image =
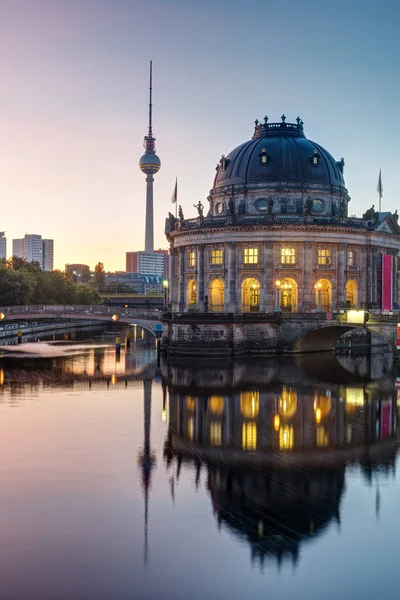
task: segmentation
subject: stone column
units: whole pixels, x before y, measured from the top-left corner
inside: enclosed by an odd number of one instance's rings
[[[184,265],[185,253],[184,248],[178,248],[179,256],[179,261],[178,284],[178,311],[183,312],[185,305],[185,284],[184,269]]]
[[[275,307],[275,290],[274,267],[274,242],[264,242],[263,257],[263,286],[261,292],[261,300],[260,311],[273,312]]]
[[[373,288],[372,273],[372,257],[371,246],[367,244],[366,251],[366,308],[370,308],[372,301]]]
[[[332,298],[333,307],[338,308],[345,308],[346,304],[345,286],[346,282],[346,252],[347,248],[346,244],[338,244],[338,259],[337,278],[337,282],[336,299]]]
[[[400,272],[399,268],[400,264],[400,257],[396,255],[395,260],[395,295],[394,302],[396,306],[400,306]]]
[[[198,279],[197,283],[198,289],[197,299],[197,303],[200,308],[203,306],[204,296],[208,293],[205,290],[205,275],[204,254],[205,248],[203,244],[199,244],[197,247],[197,267]]]
[[[230,242],[225,245],[225,251],[228,250],[228,259],[227,282],[227,287],[225,297],[225,312],[237,312],[236,284],[236,245],[234,242]]]
[[[312,242],[304,242],[303,247],[303,283],[302,298],[298,297],[298,311],[302,310],[304,312],[309,312],[316,309],[314,283],[313,270],[314,266],[313,253],[313,246]],[[299,290],[298,296],[300,296],[301,290]]]
[[[173,313],[174,312],[178,311],[178,263],[177,258],[178,254],[176,249],[171,247],[170,252],[170,270],[169,277],[170,281],[169,300],[171,304]]]
[[[358,308],[365,308],[367,301],[367,259],[366,252],[365,248],[359,250],[359,258],[358,271],[359,275],[357,283],[359,287],[358,292]]]

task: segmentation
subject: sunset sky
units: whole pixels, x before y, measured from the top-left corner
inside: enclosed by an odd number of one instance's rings
[[[92,266],[102,260],[107,271],[125,269],[125,251],[144,248],[145,177],[137,167],[147,126],[148,78],[149,59],[153,60],[154,92],[154,134],[162,168],[155,178],[155,247],[165,247],[164,220],[171,208],[170,198],[177,175],[179,200],[187,217],[195,216],[194,204],[201,200],[205,206],[219,157],[252,136],[255,121],[267,114],[273,123],[284,113],[290,123],[300,114],[308,137],[324,146],[336,159],[345,158],[345,180],[352,200],[348,211],[359,216],[373,204],[378,205],[377,184],[380,167],[384,186],[383,210],[399,209],[397,185],[400,131],[399,106],[400,95],[399,42],[400,3],[389,0],[337,0],[333,3],[319,0],[201,0],[0,0],[0,159],[1,229],[7,232],[9,256],[12,249],[11,239],[35,232],[55,240],[55,267],[64,268],[65,263],[83,262]]]

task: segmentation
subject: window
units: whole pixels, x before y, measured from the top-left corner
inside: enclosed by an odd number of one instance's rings
[[[331,250],[329,249],[318,249],[318,264],[321,265],[330,265],[331,263]]]
[[[195,267],[196,262],[195,255],[195,251],[189,251],[188,254],[188,266],[191,267]]]
[[[348,252],[348,266],[351,267],[357,266],[356,265],[356,252],[351,250],[349,251]]]
[[[247,264],[257,264],[258,262],[258,249],[256,248],[248,248],[244,249],[244,263]]]
[[[269,160],[269,156],[267,152],[266,148],[263,148],[260,154],[259,153],[260,161],[261,165],[264,165],[268,164]]]
[[[211,264],[222,264],[223,260],[223,250],[221,249],[217,249],[219,250],[211,250]]]
[[[282,248],[281,251],[281,263],[284,264],[295,264],[295,257],[296,259],[295,253],[295,249],[293,248]]]

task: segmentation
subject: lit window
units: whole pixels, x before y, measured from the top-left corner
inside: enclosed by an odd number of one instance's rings
[[[295,264],[296,255],[295,250],[294,248],[282,248],[281,251],[281,263],[284,264]]]
[[[195,251],[189,251],[188,254],[188,266],[190,267],[194,267],[196,263],[195,255]]]
[[[279,448],[282,450],[292,450],[294,441],[294,433],[292,425],[285,425],[280,428],[279,433]]]
[[[193,397],[189,396],[187,396],[186,400],[186,404],[187,410],[192,411],[196,410],[195,409],[195,400]]]
[[[255,422],[245,422],[242,426],[242,447],[246,450],[256,450],[257,444],[257,427]]]
[[[310,161],[313,166],[318,166],[321,155],[319,154],[317,149],[314,149],[313,155],[310,157]]]
[[[221,249],[217,249],[219,250],[211,250],[211,264],[222,264],[223,260],[223,250]]]
[[[349,251],[348,252],[348,266],[350,266],[351,267],[356,266],[356,252],[351,250]]]
[[[330,265],[331,263],[331,250],[329,249],[318,249],[318,264],[321,265]]]
[[[210,444],[213,445],[221,445],[222,435],[222,427],[220,422],[211,422],[210,425]]]
[[[257,264],[258,262],[258,249],[256,248],[248,248],[244,249],[244,263],[247,264]]]

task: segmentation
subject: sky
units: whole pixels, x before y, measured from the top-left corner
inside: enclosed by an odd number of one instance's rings
[[[397,192],[400,127],[398,109],[400,102],[400,38],[398,34],[400,3],[393,0],[278,0],[0,0],[0,187],[1,209],[0,230],[6,231],[9,256],[12,252],[11,240],[32,232],[55,240],[55,268],[63,269],[66,263],[104,264],[106,271],[125,270],[125,251],[144,249],[145,177],[138,168],[147,129],[149,60],[153,60],[153,131],[162,165],[154,184],[155,247],[167,248],[164,232],[165,218],[173,208],[170,199],[178,176],[178,200],[187,218],[197,215],[194,206],[200,199],[205,206],[219,157],[253,136],[254,120],[268,114],[270,122],[279,121],[283,112],[292,123],[298,115],[303,119],[306,136],[326,148],[336,159],[345,158],[345,181],[351,197],[348,213],[360,216],[373,204],[378,205],[377,181],[382,168],[383,194],[382,210],[400,210]]]

